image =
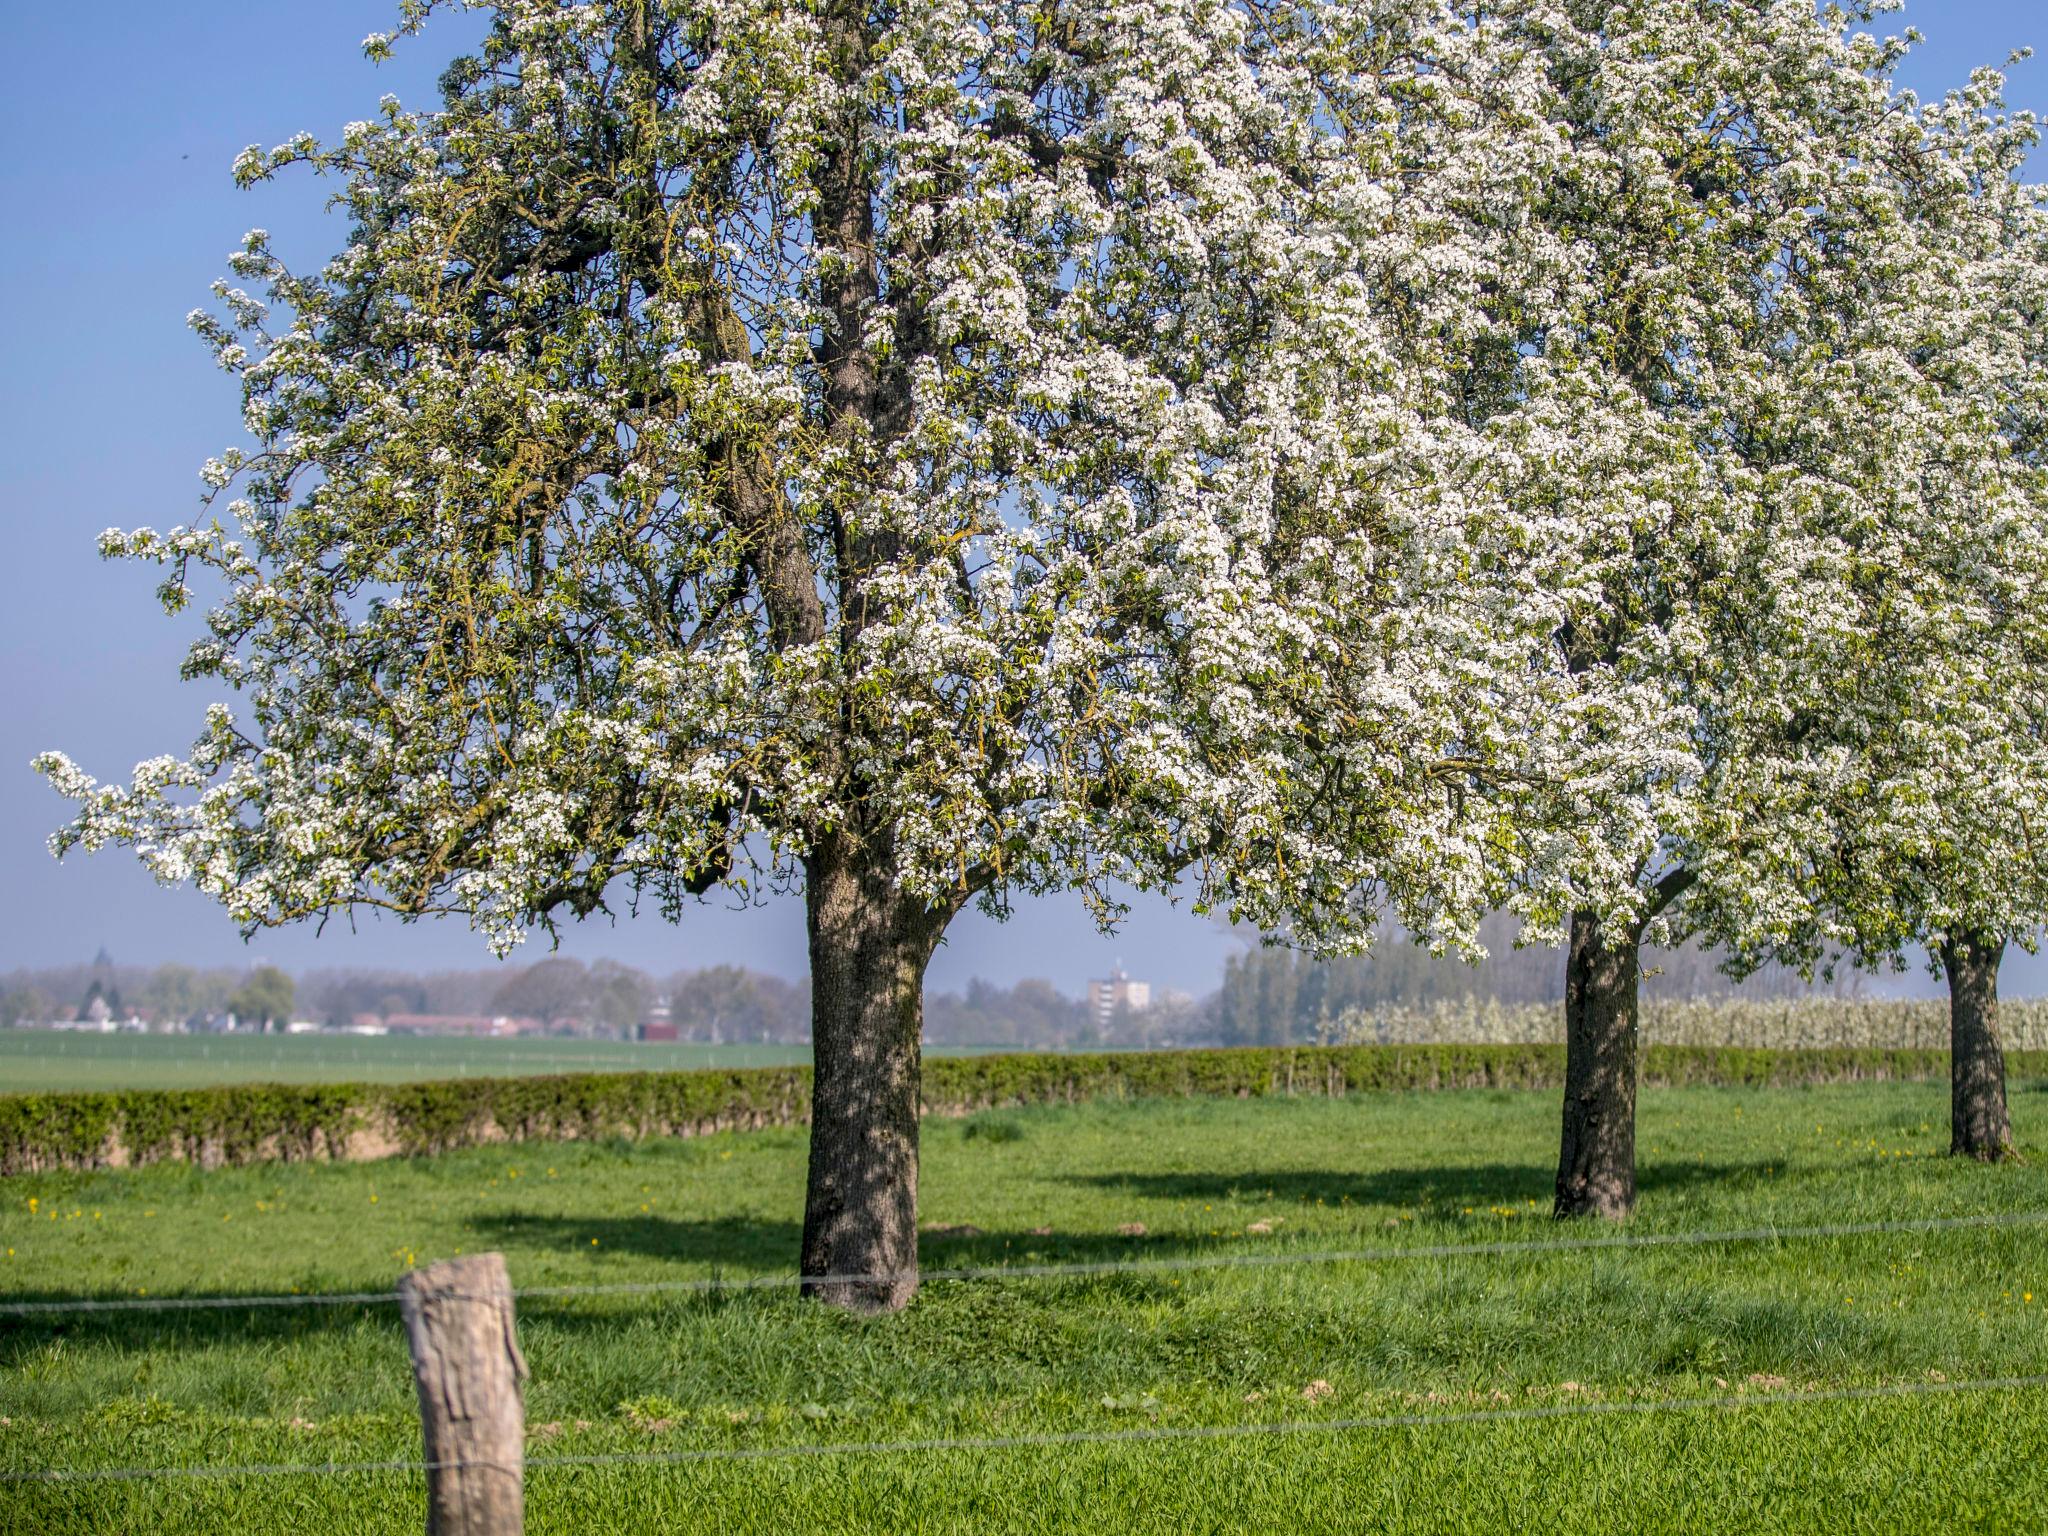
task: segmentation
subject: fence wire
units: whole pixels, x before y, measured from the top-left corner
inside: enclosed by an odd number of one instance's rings
[[[1384,1245],[1372,1248],[1252,1253],[1217,1252],[1175,1257],[922,1268],[915,1271],[807,1276],[791,1273],[651,1281],[514,1287],[510,1294],[517,1300],[731,1292],[811,1286],[820,1288],[888,1285],[915,1279],[927,1283],[1183,1273],[1191,1271],[1426,1260],[1722,1245],[2048,1225],[2048,1210],[1925,1219],[1751,1228],[1683,1233],[1620,1234],[1544,1240],[1415,1245]],[[395,1289],[360,1292],[0,1301],[0,1316],[70,1313],[224,1310],[256,1308],[393,1304],[399,1299]]]
[[[711,1448],[665,1452],[628,1452],[526,1457],[526,1469],[569,1469],[606,1466],[643,1467],[810,1457],[931,1454],[1321,1434],[1750,1409],[1767,1407],[2034,1390],[2048,1387],[2048,1374],[1849,1387],[1800,1392],[1734,1393],[1659,1400],[1614,1400],[1487,1409],[1460,1413],[1409,1412],[1342,1418],[1239,1424],[1175,1426],[878,1441]],[[383,1461],[171,1467],[133,1467],[0,1473],[0,1483],[72,1484],[181,1478],[204,1479],[416,1473],[472,1467],[514,1470],[501,1462],[387,1460]]]

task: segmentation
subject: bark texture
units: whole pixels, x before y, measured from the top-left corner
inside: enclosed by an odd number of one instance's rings
[[[1635,1117],[1638,1071],[1639,932],[1583,911],[1574,914],[1570,930],[1566,992],[1567,1063],[1561,1146],[1554,1211],[1559,1218],[1587,1215],[1620,1220],[1631,1213],[1635,1198]]]
[[[1940,952],[1950,989],[1952,1120],[1951,1154],[1988,1162],[2004,1161],[2013,1155],[2003,1053],[1999,1033],[1998,975],[2005,941],[1982,934],[1970,934],[1944,942]]]
[[[804,1294],[854,1311],[892,1311],[908,1303],[918,1287],[917,1200],[923,974],[949,913],[932,912],[893,889],[884,867],[863,859],[844,837],[823,840],[808,862],[807,899],[812,986],[814,1068],[809,1167],[801,1262]]]
[[[459,1258],[406,1274],[399,1283],[400,1305],[414,1365],[428,1465],[429,1536],[519,1536],[523,1528],[523,1387],[528,1370],[517,1343],[509,1278],[502,1255],[490,1253]]]

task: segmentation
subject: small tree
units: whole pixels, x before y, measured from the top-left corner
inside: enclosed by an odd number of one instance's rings
[[[2012,1136],[1998,1023],[1998,972],[2009,944],[2034,945],[2048,901],[2048,627],[2048,219],[2040,211],[2045,190],[2017,179],[2038,134],[2031,115],[2003,113],[2001,76],[1986,70],[1925,115],[1936,158],[1952,175],[1928,180],[1908,206],[1924,242],[1945,258],[1914,293],[1869,314],[1932,392],[1925,406],[1953,431],[1997,446],[1993,457],[1961,451],[1931,465],[1864,530],[1853,587],[1855,621],[1828,671],[1827,706],[1807,743],[1816,778],[1829,784],[1802,850],[1801,877],[1818,899],[1741,933],[1744,963],[1781,958],[1812,974],[1848,959],[1861,966],[1903,968],[1914,945],[1947,982],[1951,1004],[1952,1154],[1993,1162],[2012,1155]],[[1956,209],[1956,186],[1970,190],[1966,209]]]
[[[208,465],[229,524],[105,535],[106,552],[163,562],[172,609],[202,567],[228,588],[187,668],[245,690],[249,719],[216,708],[192,756],[143,764],[128,787],[101,787],[54,754],[42,766],[81,809],[58,848],[130,842],[163,880],[195,882],[253,927],[364,905],[466,915],[503,951],[540,925],[630,896],[675,919],[693,897],[801,887],[807,906],[816,1076],[802,1262],[808,1292],[859,1308],[899,1306],[915,1289],[921,978],[948,921],[971,900],[1000,915],[1011,893],[1080,886],[1106,922],[1119,912],[1107,881],[1163,886],[1185,871],[1261,920],[1300,905],[1331,921],[1367,856],[1443,823],[1443,785],[1468,776],[1457,705],[1484,622],[1462,598],[1466,533],[1488,480],[1448,384],[1467,353],[1514,354],[1489,296],[1523,293],[1532,232],[1517,213],[1564,147],[1532,104],[1544,82],[1486,5],[936,0],[891,8],[753,0],[505,1],[480,52],[449,67],[438,113],[385,106],[327,149],[307,137],[240,162],[245,182],[300,164],[339,178],[350,243],[319,275],[290,273],[258,232],[232,264],[289,316],[223,284],[226,317],[195,321],[242,383],[255,447]],[[1328,719],[1315,713],[1339,650],[1379,657],[1381,687]],[[1344,802],[1343,842],[1296,833],[1306,805]],[[1331,735],[1351,744],[1333,779],[1307,773]]]
[[[0,1027],[12,1027],[23,1022],[40,1023],[49,1021],[54,1015],[54,1006],[48,994],[38,986],[26,985],[10,988],[0,995]]]
[[[1644,943],[1727,943],[1798,922],[1816,903],[1801,860],[1841,783],[1819,746],[1835,695],[1831,667],[1857,637],[1856,581],[1871,553],[1870,531],[1910,504],[1923,475],[1975,476],[1992,455],[1987,441],[1944,413],[1939,386],[1901,363],[1899,327],[1924,316],[1951,252],[1916,206],[1968,219],[1970,176],[2003,170],[1935,143],[1889,80],[1903,46],[1854,32],[1869,13],[1751,0],[1586,1],[1545,42],[1578,150],[1542,216],[1588,235],[1584,301],[1571,325],[1530,340],[1555,377],[1548,391],[1505,396],[1496,409],[1549,435],[1520,493],[1556,510],[1552,537],[1532,567],[1557,616],[1528,661],[1527,722],[1503,785],[1516,810],[1489,856],[1494,897],[1566,946],[1567,1070],[1555,1213],[1624,1217],[1634,1206],[1640,954]]]
[[[176,962],[167,962],[155,968],[144,987],[142,999],[160,1025],[184,1024],[201,1011],[201,987],[199,973],[192,967]]]
[[[291,977],[276,966],[258,966],[229,1000],[229,1007],[238,1019],[260,1021],[266,1028],[290,1021],[295,997],[295,985]]]
[[[636,969],[608,960],[600,960],[591,967],[590,980],[592,991],[590,1014],[593,1022],[624,1038],[631,1038],[645,1019],[654,998],[651,978]]]
[[[94,976],[76,1010],[76,1017],[81,1020],[92,1019],[96,1020],[117,1019],[123,1014],[123,1004],[119,989],[110,979]]]
[[[490,1007],[493,1012],[530,1017],[545,1025],[568,1019],[582,1019],[589,1013],[596,992],[589,972],[580,960],[553,955],[504,979],[491,994]]]

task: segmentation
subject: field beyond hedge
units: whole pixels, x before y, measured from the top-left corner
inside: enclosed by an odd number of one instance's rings
[[[237,1084],[371,1084],[536,1075],[695,1071],[807,1065],[812,1057],[808,1045],[681,1042],[664,1044],[540,1037],[476,1040],[436,1036],[99,1034],[20,1028],[0,1030],[0,1093],[66,1093],[201,1089]],[[1832,997],[1667,999],[1643,999],[1643,1038],[1657,1046],[1756,1049],[1946,1050],[1949,1026],[1946,1000],[1850,999]],[[1328,1042],[1351,1045],[1560,1045],[1563,1009],[1557,1003],[1512,1006],[1462,1001],[1343,1014],[1324,1025]],[[2048,999],[2007,998],[2001,1004],[2001,1034],[2008,1051],[2048,1051]],[[1017,1046],[928,1044],[927,1057],[1019,1052]]]
[[[652,1044],[606,1040],[519,1038],[476,1040],[442,1037],[368,1037],[332,1034],[276,1035],[205,1035],[95,1034],[37,1029],[0,1030],[0,1089],[9,1092],[87,1092],[202,1088],[238,1083],[374,1083],[586,1072],[675,1071],[791,1065],[809,1062],[809,1047],[751,1043],[715,1045],[691,1042]]]
[[[827,1313],[776,1289],[522,1299],[534,1458],[1449,1415],[1461,1421],[1268,1436],[531,1468],[528,1530],[915,1531],[2038,1530],[2048,1526],[2048,1394],[2035,1387],[1845,1401],[1770,1403],[1779,1394],[2048,1375],[2048,1234],[2036,1224],[1651,1247],[1400,1255],[1400,1251],[1577,1237],[1546,1219],[1558,1111],[1551,1093],[1489,1090],[1332,1098],[1152,1101],[1006,1110],[926,1123],[924,1260],[934,1266],[1387,1250],[1379,1260],[933,1283],[905,1315],[865,1321]],[[407,1267],[462,1250],[500,1249],[522,1287],[785,1273],[794,1262],[805,1153],[800,1128],[679,1139],[485,1147],[392,1162],[28,1173],[0,1187],[0,1289],[8,1298],[384,1290]],[[414,1459],[420,1454],[405,1345],[392,1307],[0,1317],[0,1470]],[[1646,1090],[1638,1235],[2048,1212],[2048,1091],[2016,1081],[2013,1116],[2028,1162],[1992,1169],[1948,1160],[1943,1083]],[[0,1486],[0,1532],[414,1532],[425,1520],[420,1476],[394,1473]],[[1579,1412],[1702,1398],[1725,1406],[1663,1412]],[[1566,1411],[1548,1420],[1470,1418],[1523,1407]]]

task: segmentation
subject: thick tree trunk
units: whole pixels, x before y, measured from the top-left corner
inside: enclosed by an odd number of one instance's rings
[[[815,1062],[808,1184],[801,1261],[804,1294],[857,1311],[890,1311],[905,1305],[917,1290],[917,1200],[923,973],[951,912],[933,912],[906,898],[844,837],[822,844],[807,863],[807,894]]]
[[[1992,1163],[2011,1157],[2013,1149],[2006,1091],[2004,1062],[1998,1029],[1998,974],[2004,947],[2003,940],[1981,935],[1966,935],[1944,942],[1940,953],[1949,982],[1951,1010],[1952,1154]]]
[[[1620,1220],[1631,1212],[1635,1198],[1635,1117],[1638,1071],[1639,932],[1605,922],[1588,911],[1572,917],[1566,987],[1567,1076],[1554,1212],[1559,1218],[1588,1215]]]

